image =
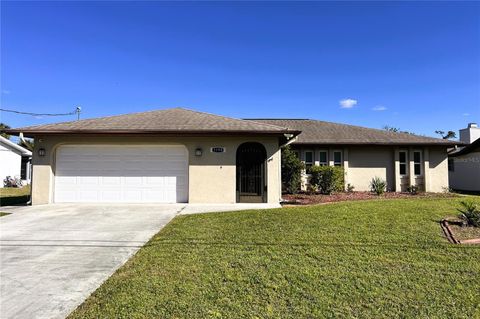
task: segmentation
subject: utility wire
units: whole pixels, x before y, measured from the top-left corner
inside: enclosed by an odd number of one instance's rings
[[[13,113],[20,114],[36,116],[64,116],[73,115],[79,113],[79,110],[77,109],[74,111],[67,113],[39,113],[25,112],[13,110],[11,110],[0,108],[0,111]]]

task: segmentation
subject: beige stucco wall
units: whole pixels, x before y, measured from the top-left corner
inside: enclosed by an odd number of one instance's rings
[[[380,147],[366,146],[364,147],[349,147],[348,169],[346,173],[348,177],[348,183],[354,186],[356,191],[369,191],[372,178],[379,177],[387,182],[387,189],[391,191],[395,191],[395,168],[394,153],[392,147]]]
[[[373,146],[368,145],[362,146],[305,146],[293,145],[293,148],[299,151],[300,157],[303,161],[305,158],[305,151],[310,150],[314,151],[314,162],[318,165],[318,150],[328,150],[329,157],[328,160],[330,165],[333,165],[332,150],[341,150],[344,158],[343,165],[345,169],[345,182],[355,186],[354,191],[369,191],[372,178],[379,177],[385,180],[389,191],[406,191],[409,185],[416,185],[420,187],[420,190],[430,192],[442,192],[448,185],[448,170],[447,151],[446,147],[414,147],[404,146],[400,147],[386,146]],[[398,153],[401,149],[408,152],[408,175],[404,176],[400,176],[399,171],[399,158]],[[413,151],[421,151],[422,157],[422,174],[419,176],[413,176]],[[306,184],[308,180],[308,176],[304,174],[302,189],[306,190]]]
[[[428,174],[427,191],[432,192],[441,192],[446,190],[449,186],[448,164],[448,160],[447,149],[442,147],[429,147],[429,167],[430,169]]]
[[[455,162],[453,164],[454,170],[449,172],[450,183],[450,187],[457,190],[468,191],[480,191],[480,152],[474,152],[453,158],[451,159]]]
[[[280,153],[277,137],[242,137],[238,136],[212,137],[180,137],[140,136],[76,135],[58,135],[54,136],[36,136],[35,148],[32,161],[33,165],[32,200],[33,205],[52,203],[53,197],[56,149],[61,145],[70,144],[157,144],[161,145],[178,144],[184,145],[187,149],[189,154],[189,203],[236,203],[236,151],[239,145],[245,142],[258,142],[264,145],[267,153],[267,172],[266,176],[267,188],[267,202],[272,203],[278,203],[281,197],[280,170]],[[226,148],[226,153],[210,153],[210,147],[221,146]],[[47,151],[45,157],[38,157],[38,148],[43,148]],[[195,151],[198,147],[203,149],[203,155],[199,157],[195,156]]]

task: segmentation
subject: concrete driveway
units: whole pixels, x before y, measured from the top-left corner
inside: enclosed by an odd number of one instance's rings
[[[183,209],[185,205],[67,205],[63,204],[16,208],[11,215],[0,217],[0,285],[1,291],[0,318],[64,318],[74,309],[117,269],[122,265],[147,241]]]
[[[198,205],[176,204],[163,205],[110,204],[54,204],[56,205],[30,206],[10,209],[2,207],[0,211],[12,211],[11,215],[0,217],[0,318],[64,318],[79,305],[117,269],[122,265],[142,246],[177,214],[193,214],[206,212],[274,208],[280,205],[255,204]]]

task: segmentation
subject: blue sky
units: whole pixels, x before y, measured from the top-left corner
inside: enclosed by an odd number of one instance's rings
[[[82,118],[86,118],[180,106],[223,115],[244,118],[258,117],[311,118],[378,128],[387,125],[430,136],[438,129],[457,131],[469,122],[480,122],[480,4],[473,2],[295,2],[194,3],[184,2],[1,2],[1,107],[40,113],[69,112],[79,105],[83,108]],[[75,119],[74,117],[40,118],[2,113],[0,120],[14,127]]]

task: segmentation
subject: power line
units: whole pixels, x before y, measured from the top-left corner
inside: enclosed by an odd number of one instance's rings
[[[73,115],[77,114],[79,119],[80,111],[81,113],[81,109],[82,108],[78,107],[73,111],[68,113],[42,113],[24,112],[22,111],[12,110],[0,108],[0,111],[13,113],[18,114],[36,116],[66,116]]]

